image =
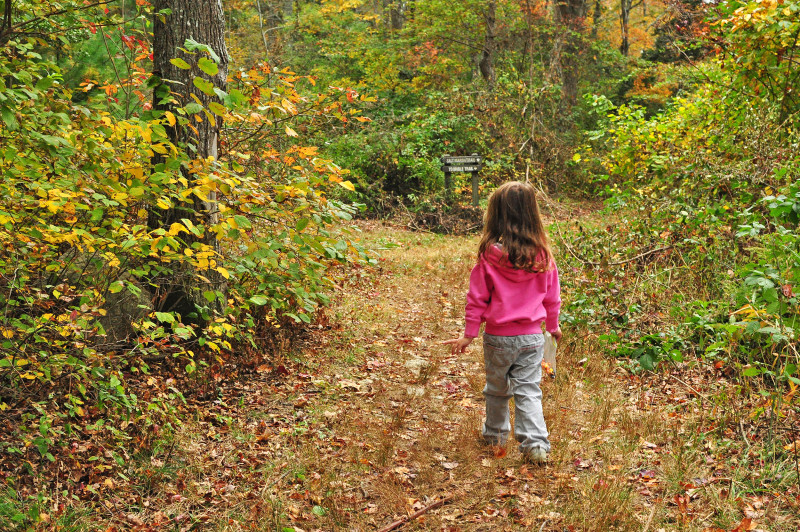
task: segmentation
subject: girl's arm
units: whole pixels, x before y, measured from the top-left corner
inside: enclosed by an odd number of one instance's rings
[[[543,300],[543,305],[546,312],[545,327],[554,337],[559,336],[555,339],[560,341],[561,333],[559,323],[559,317],[561,304],[560,287],[557,268],[554,261],[552,267],[547,273],[548,278],[547,283],[548,289]]]
[[[464,338],[474,338],[478,336],[480,331],[480,326],[483,320],[483,314],[489,304],[493,287],[490,280],[486,274],[484,260],[481,258],[478,263],[473,269],[470,276],[470,284],[467,296],[467,301],[465,310],[466,320]]]
[[[492,286],[487,281],[483,260],[480,260],[473,269],[470,276],[470,286],[467,295],[466,312],[466,322],[464,335],[457,339],[448,340],[441,343],[444,345],[452,345],[452,354],[464,353],[467,347],[479,334],[483,313],[490,302]]]

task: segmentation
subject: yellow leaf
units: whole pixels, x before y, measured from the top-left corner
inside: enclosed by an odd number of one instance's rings
[[[170,126],[174,127],[176,123],[176,119],[173,113],[167,111],[165,114],[166,117]]]
[[[342,187],[351,191],[355,191],[355,188],[353,184],[348,180],[347,181],[343,181],[338,183]]]
[[[294,130],[287,125],[285,128],[285,130],[286,134],[292,137],[297,137],[298,135]]]
[[[218,272],[226,279],[230,279],[230,275],[228,271],[223,267],[217,267],[216,270]]]
[[[139,166],[128,166],[125,170],[135,178],[139,180],[143,180],[143,169]]]
[[[190,232],[181,224],[176,222],[171,225],[168,234],[172,236],[178,235],[181,231],[186,232]]]

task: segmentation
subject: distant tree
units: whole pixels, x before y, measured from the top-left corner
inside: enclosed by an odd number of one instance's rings
[[[666,63],[671,63],[697,60],[707,53],[707,47],[708,41],[701,31],[705,26],[706,9],[708,5],[701,0],[681,0],[670,2],[667,13],[653,26],[656,37],[653,47],[642,51],[642,58],[652,61]]]
[[[493,88],[496,80],[496,74],[494,65],[496,52],[496,1],[490,0],[484,13],[485,31],[484,43],[479,64],[479,68],[482,76],[490,88]]]
[[[556,23],[562,28],[563,42],[558,58],[561,75],[562,87],[562,100],[570,106],[575,104],[578,95],[579,67],[577,56],[580,50],[581,33],[583,32],[587,8],[587,0],[557,0],[555,4],[554,15]]]

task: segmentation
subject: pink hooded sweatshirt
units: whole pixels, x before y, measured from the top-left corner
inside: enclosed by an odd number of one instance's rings
[[[512,336],[542,333],[541,325],[543,321],[547,331],[552,332],[558,328],[561,302],[558,272],[554,261],[549,270],[542,272],[527,272],[513,267],[500,247],[495,245],[490,247],[480,258],[478,263],[471,272],[469,290],[467,296],[465,337],[478,337],[481,323],[486,322],[485,332],[490,335],[505,336]]]

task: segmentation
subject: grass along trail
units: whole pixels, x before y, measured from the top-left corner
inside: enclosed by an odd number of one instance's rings
[[[544,382],[544,408],[553,447],[547,467],[524,466],[513,441],[503,450],[484,447],[478,437],[483,416],[481,343],[476,340],[465,355],[453,356],[440,343],[462,331],[464,298],[477,246],[477,237],[448,237],[410,232],[376,224],[363,224],[364,241],[382,251],[378,266],[353,271],[310,338],[290,356],[260,368],[246,384],[225,386],[209,411],[180,427],[173,442],[151,457],[148,467],[160,475],[148,488],[151,512],[127,517],[143,527],[183,520],[213,530],[379,530],[446,498],[446,502],[401,525],[403,530],[493,531],[504,530],[598,531],[603,530],[793,530],[791,510],[770,498],[746,506],[734,500],[738,482],[753,472],[725,470],[709,457],[716,457],[713,440],[702,438],[713,390],[693,382],[691,373],[633,376],[597,350],[592,331],[565,330],[558,357],[558,379]]]

